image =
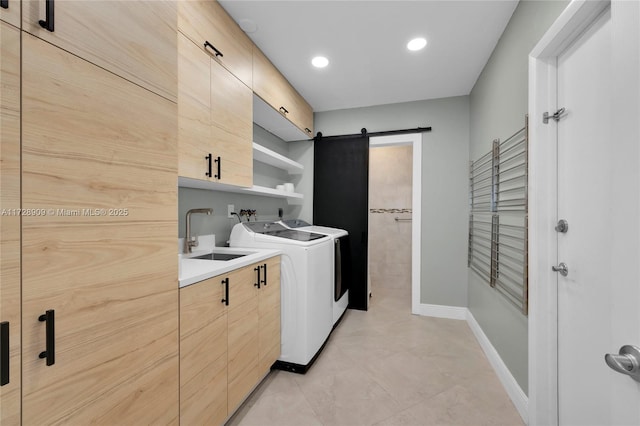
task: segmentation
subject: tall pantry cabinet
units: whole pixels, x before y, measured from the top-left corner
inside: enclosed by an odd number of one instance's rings
[[[0,9],[0,87],[0,207],[2,211],[0,218],[0,380],[0,425],[20,425],[21,376],[20,321],[20,218],[19,214],[20,202],[20,29],[5,22],[5,9]],[[20,2],[13,1],[8,5],[10,11],[20,8]]]
[[[22,293],[22,391],[22,424],[178,424],[178,298],[176,249],[177,209],[177,109],[176,10],[173,2],[101,1],[97,2],[55,2],[55,27],[46,11],[44,2],[24,1],[22,18],[21,95],[21,161]],[[2,28],[2,178],[5,185],[5,32]],[[5,313],[5,221],[2,217],[2,317]],[[5,402],[5,390],[1,388],[2,417],[11,403]],[[10,378],[19,385],[20,373]]]

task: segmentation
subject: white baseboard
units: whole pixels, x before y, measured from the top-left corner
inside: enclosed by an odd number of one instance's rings
[[[528,422],[528,397],[522,390],[513,376],[473,316],[471,312],[467,308],[467,313],[466,320],[502,384],[526,425]]]
[[[462,320],[467,320],[467,315],[468,309],[465,307],[447,306],[443,305],[423,304],[418,304],[417,309],[413,310],[413,314],[425,316],[451,319]]]

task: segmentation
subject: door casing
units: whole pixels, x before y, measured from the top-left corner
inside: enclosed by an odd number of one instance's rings
[[[412,163],[412,250],[411,293],[411,309],[413,314],[420,314],[421,272],[421,220],[422,216],[421,212],[422,176],[422,133],[412,133],[410,134],[402,134],[383,136],[371,137],[369,141],[370,149],[378,147],[390,146],[411,145],[413,154]],[[371,288],[370,279],[368,279],[368,293],[371,294]]]
[[[529,382],[528,424],[558,425],[558,403],[557,380],[558,376],[557,353],[558,349],[557,334],[558,321],[557,274],[549,267],[557,262],[557,236],[554,227],[557,216],[557,128],[555,122],[542,123],[542,113],[557,111],[556,92],[557,57],[589,27],[612,2],[605,0],[591,1],[572,1],[545,34],[529,55],[529,111],[530,115],[529,190],[529,257]]]

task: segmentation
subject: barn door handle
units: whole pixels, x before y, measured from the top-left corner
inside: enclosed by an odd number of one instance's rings
[[[6,9],[8,9],[9,5],[8,0],[0,0],[0,7]]]
[[[210,47],[214,52],[216,57],[223,57],[223,54],[214,46],[208,41],[205,41],[204,45],[205,49],[208,47]]]
[[[41,27],[51,32],[54,32],[54,0],[46,0],[46,20],[38,20]]]
[[[0,323],[0,386],[3,386],[9,383],[9,376],[10,370],[9,359],[10,355],[9,346],[9,322],[4,322]]]
[[[46,322],[46,350],[39,354],[39,358],[44,359],[46,358],[46,365],[49,366],[55,364],[55,310],[47,310],[45,313],[39,316],[39,322]]]

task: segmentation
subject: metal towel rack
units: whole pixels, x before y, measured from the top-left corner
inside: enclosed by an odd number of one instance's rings
[[[488,284],[521,310],[522,314],[528,315],[528,119],[525,115],[525,126],[513,135],[502,142],[498,139],[493,141],[492,151],[470,163],[469,178],[469,200],[470,204],[469,229],[468,266]]]

